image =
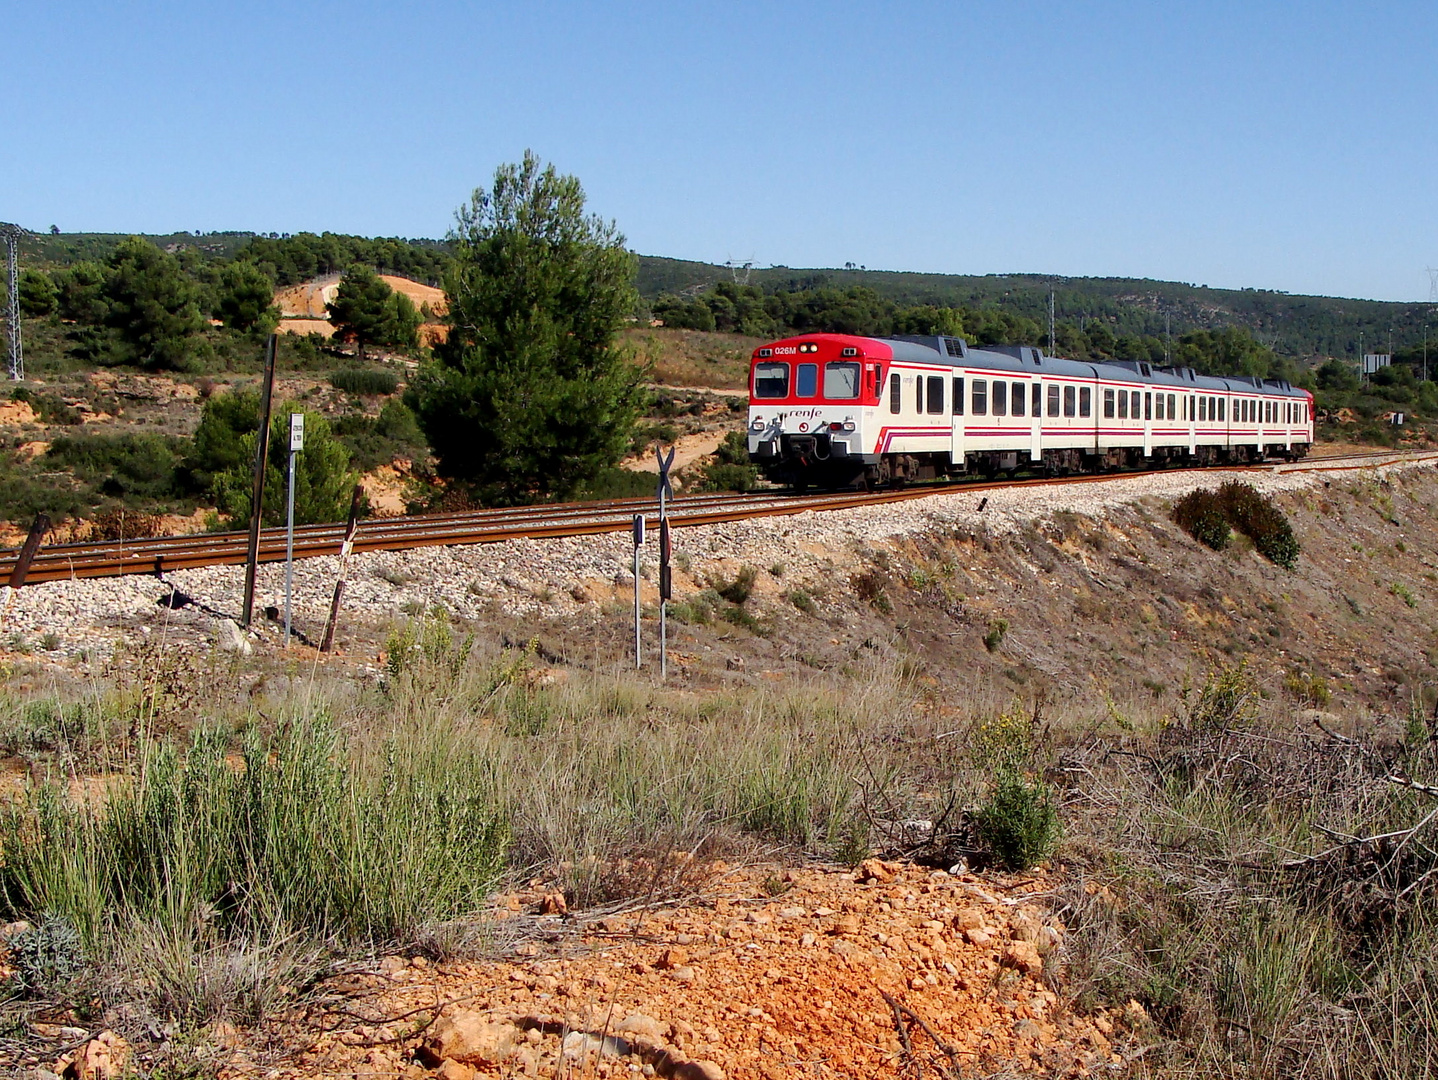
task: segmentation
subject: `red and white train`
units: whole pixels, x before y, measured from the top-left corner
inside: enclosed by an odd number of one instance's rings
[[[905,337],[882,339],[836,334],[808,334],[769,343],[755,350],[751,365],[748,452],[770,479],[797,487],[871,485],[976,473],[990,476],[1027,467],[1057,474],[1170,464],[1211,465],[1304,457],[1313,441],[1313,397],[1281,380],[1200,376],[1189,368],[1163,368],[1136,361],[1087,362],[1051,357],[1031,345],[972,348],[960,337]]]

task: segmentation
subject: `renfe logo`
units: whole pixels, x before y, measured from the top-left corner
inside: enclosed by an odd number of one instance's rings
[[[792,409],[784,410],[787,416],[806,418],[814,419],[822,415],[822,410],[819,408],[808,408],[806,409]]]

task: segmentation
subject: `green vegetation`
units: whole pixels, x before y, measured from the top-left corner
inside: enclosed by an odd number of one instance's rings
[[[399,379],[393,372],[379,369],[359,368],[343,368],[331,373],[329,380],[332,386],[348,393],[363,396],[392,395],[398,387]]]
[[[715,453],[715,460],[705,466],[699,488],[704,491],[719,491],[748,492],[754,488],[758,479],[758,469],[749,462],[746,434],[741,431],[727,433]]]
[[[262,336],[273,331],[279,320],[279,308],[273,304],[274,280],[252,262],[236,261],[222,267],[219,274],[215,313],[228,329]]]
[[[305,438],[303,450],[297,455],[295,485],[295,524],[309,524],[343,521],[347,516],[358,474],[351,467],[350,452],[334,434],[327,418],[285,402],[276,408],[271,422],[263,520],[266,525],[283,525],[286,519],[289,451],[289,417],[292,412],[305,413]],[[252,512],[253,469],[258,439],[258,416],[255,429],[240,437],[238,463],[214,475],[213,489],[219,509],[230,515],[237,528],[247,526]]]
[[[1172,514],[1173,520],[1196,539],[1215,550],[1221,550],[1228,545],[1231,526],[1251,539],[1256,550],[1277,565],[1291,570],[1296,564],[1301,549],[1287,518],[1270,497],[1259,492],[1249,483],[1229,480],[1217,489],[1195,489],[1176,501]]]
[[[419,313],[407,296],[396,292],[371,269],[359,263],[348,268],[341,280],[335,298],[328,306],[329,313],[339,335],[346,340],[353,340],[357,345],[359,361],[364,361],[366,345],[379,344],[412,350],[417,347],[417,330],[422,320]]]
[[[633,260],[615,226],[584,212],[585,198],[580,183],[527,153],[522,163],[498,168],[491,190],[477,190],[458,216],[456,257],[444,281],[451,302],[449,338],[413,381],[406,397],[435,452],[441,476],[471,489],[484,503],[515,503],[574,495],[622,457],[641,400],[639,371],[616,344],[616,334],[635,307]]]

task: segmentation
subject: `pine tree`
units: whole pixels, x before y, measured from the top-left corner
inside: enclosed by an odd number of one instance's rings
[[[414,381],[408,398],[436,455],[441,476],[469,487],[486,503],[513,503],[573,495],[623,455],[638,411],[641,373],[617,343],[616,334],[637,305],[634,281],[637,263],[614,224],[585,213],[585,196],[577,178],[559,175],[527,151],[521,164],[500,166],[490,190],[477,190],[457,215],[455,261],[444,281],[449,303],[449,337]]]

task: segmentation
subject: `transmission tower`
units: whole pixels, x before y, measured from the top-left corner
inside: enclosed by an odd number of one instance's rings
[[[753,258],[742,262],[731,258],[726,261],[725,265],[730,271],[735,284],[748,285],[753,263]]]
[[[0,236],[5,242],[7,257],[7,295],[6,318],[7,323],[9,374],[12,380],[19,381],[24,379],[23,352],[19,306],[17,241],[26,233],[20,226],[8,223],[0,223]]]

